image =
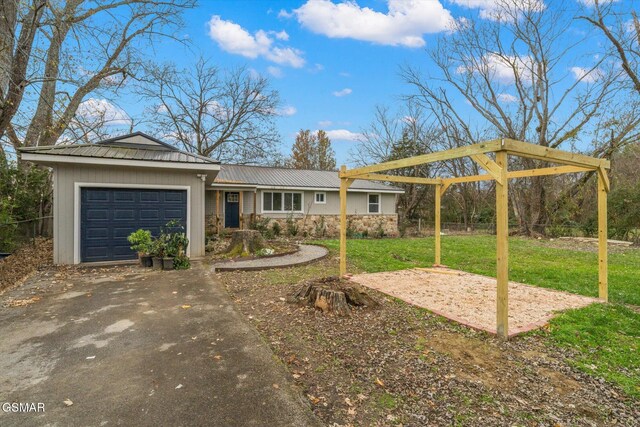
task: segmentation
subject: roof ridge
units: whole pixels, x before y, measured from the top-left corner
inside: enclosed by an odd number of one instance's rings
[[[254,168],[273,169],[284,170],[301,171],[324,172],[328,172],[337,173],[340,171],[336,170],[314,169],[304,169],[296,168],[281,166],[255,165],[248,165],[234,164],[222,163],[221,167],[227,166],[236,167],[245,167]]]

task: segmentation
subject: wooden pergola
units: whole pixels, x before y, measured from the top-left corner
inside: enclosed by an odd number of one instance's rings
[[[598,182],[598,219],[599,297],[605,301],[608,299],[607,278],[607,196],[609,190],[609,182],[607,172],[611,163],[605,159],[601,159],[510,139],[497,139],[481,143],[348,170],[342,165],[339,175],[341,181],[340,190],[340,275],[347,274],[346,259],[347,190],[355,179],[371,180],[389,182],[435,185],[435,265],[441,265],[441,232],[440,221],[441,197],[452,184],[492,180],[496,181],[497,299],[497,334],[506,340],[508,332],[508,179],[592,171],[597,172]],[[447,178],[426,178],[386,175],[379,172],[465,157],[469,157],[479,165],[487,174]],[[508,159],[510,155],[540,160],[562,165],[528,170],[508,171]],[[495,153],[495,160],[489,157],[487,153]]]

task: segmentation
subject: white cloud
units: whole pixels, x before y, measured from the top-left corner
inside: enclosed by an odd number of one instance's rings
[[[515,16],[519,16],[524,12],[540,12],[546,8],[543,0],[511,0],[507,2],[503,1],[489,0],[451,0],[452,3],[471,9],[479,9],[479,16],[484,19],[499,21]]]
[[[285,9],[281,9],[278,14],[278,17],[281,18],[290,18],[294,16],[294,13],[286,11]]]
[[[354,1],[347,1],[337,4],[330,0],[308,0],[305,4],[289,13],[281,13],[281,17],[295,15],[300,24],[313,32],[333,38],[350,38],[384,45],[399,46],[414,48],[425,46],[424,34],[441,32],[451,28],[454,21],[449,11],[445,9],[439,1],[411,0],[388,0],[388,12],[384,13],[365,7],[361,7]]]
[[[285,106],[278,111],[278,115],[288,117],[295,115],[297,113],[297,109],[295,107],[291,106]]]
[[[577,2],[585,6],[590,7],[594,6],[595,4],[595,0],[577,0]],[[618,0],[599,0],[600,5],[602,5],[608,3],[614,3],[620,1]]]
[[[358,133],[355,133],[345,129],[338,129],[334,130],[330,130],[326,131],[327,136],[332,140],[349,141],[358,141],[362,139],[362,134]]]
[[[100,122],[101,121],[108,126],[129,126],[131,123],[131,119],[124,110],[105,99],[89,98],[81,103],[78,107],[76,112],[76,116],[86,121]]]
[[[208,21],[209,33],[210,38],[216,42],[220,48],[230,53],[239,55],[253,59],[261,57],[278,64],[297,68],[301,68],[305,63],[300,50],[285,46],[274,46],[275,39],[269,33],[263,30],[256,31],[253,35],[239,25],[233,22],[221,19],[220,16],[215,15]],[[277,39],[282,40],[285,34],[288,39],[287,32],[273,33]]]
[[[328,120],[321,120],[323,121],[319,121],[318,124],[320,127],[325,128],[330,126],[334,123],[332,121]]]
[[[525,83],[532,81],[533,77],[532,66],[533,68],[533,60],[528,56],[519,57],[507,56],[502,56],[490,53],[474,61],[473,65],[463,66],[459,66],[456,71],[460,74],[470,71],[487,74],[493,79],[505,84],[513,84],[516,80],[516,76]]]
[[[287,32],[285,30],[281,30],[283,31],[277,32],[273,31],[269,33],[272,34],[279,40],[286,41],[290,40],[289,39],[289,36]]]
[[[324,66],[322,64],[316,63],[314,66],[309,69],[309,72],[313,74],[319,73],[320,72],[324,70]]]
[[[518,99],[513,95],[506,93],[501,93],[497,95],[497,98],[499,102],[508,103],[512,103],[517,101]]]
[[[350,77],[351,75],[350,73],[346,72],[338,72],[339,76],[344,77]]]
[[[602,70],[596,69],[589,69],[582,67],[575,66],[571,68],[571,72],[572,72],[576,80],[579,80],[586,83],[593,83],[603,76]]]
[[[351,94],[352,93],[352,89],[348,88],[344,88],[344,89],[337,91],[332,92],[333,95],[337,97],[343,97]]]
[[[267,68],[267,72],[271,75],[276,78],[280,78],[283,77],[283,72],[281,68],[274,66],[268,66]]]

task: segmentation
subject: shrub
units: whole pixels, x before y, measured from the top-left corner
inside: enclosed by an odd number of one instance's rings
[[[286,226],[287,234],[292,237],[296,236],[297,235],[299,231],[299,227],[297,223],[294,218],[292,213],[287,214],[286,222]]]
[[[318,221],[314,221],[315,235],[317,237],[324,237],[326,234],[326,221],[324,216],[320,216],[319,220]]]
[[[131,245],[130,248],[138,253],[147,254],[151,253],[153,240],[152,239],[151,232],[148,230],[138,229],[138,230],[130,234],[127,239]]]
[[[282,231],[281,226],[278,221],[274,221],[274,222],[271,229],[273,234],[273,236],[277,237],[280,236],[280,235]]]
[[[174,269],[177,270],[184,270],[189,269],[191,265],[189,259],[186,255],[182,254],[183,255],[178,255],[174,260]]]

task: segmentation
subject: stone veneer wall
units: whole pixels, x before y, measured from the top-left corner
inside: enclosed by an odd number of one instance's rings
[[[398,219],[397,214],[379,214],[377,215],[347,215],[348,225],[354,233],[362,234],[366,232],[371,237],[377,235],[381,227],[385,236],[394,237],[398,237]],[[340,215],[297,215],[292,218],[296,221],[299,231],[297,236],[304,236],[306,231],[306,236],[319,237],[339,237],[340,221]],[[287,231],[287,218],[272,218],[267,215],[261,215],[259,214],[255,216],[259,220],[264,217],[270,218],[269,227],[272,227],[273,222],[278,222],[284,235]],[[207,215],[206,224],[206,230],[207,234],[213,234],[217,232],[217,227],[215,215]],[[243,223],[247,229],[250,225],[251,215],[245,215]],[[324,219],[324,226],[321,225]]]

